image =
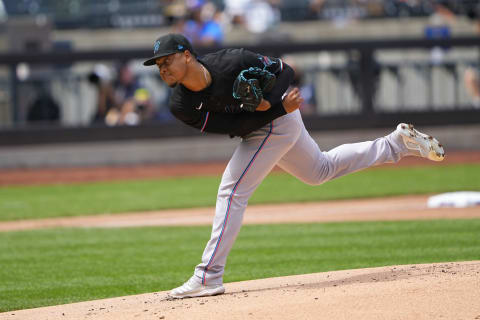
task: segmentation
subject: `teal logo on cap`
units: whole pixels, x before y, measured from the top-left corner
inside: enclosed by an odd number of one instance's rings
[[[154,54],[156,54],[158,52],[160,45],[161,42],[160,41],[156,41],[154,45]]]
[[[180,45],[178,45],[178,50],[183,50],[184,49],[183,45],[178,44]]]

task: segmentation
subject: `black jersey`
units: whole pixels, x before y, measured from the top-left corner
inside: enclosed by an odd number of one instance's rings
[[[180,84],[175,87],[170,99],[170,110],[174,116],[188,125],[205,132],[229,134],[231,136],[243,136],[262,127],[270,122],[286,113],[281,102],[282,96],[288,88],[294,76],[293,70],[280,59],[265,56],[242,49],[225,49],[208,54],[197,60],[204,65],[211,74],[212,81],[210,85],[202,91],[194,92]],[[270,102],[271,106],[270,110],[251,112],[245,111],[240,108],[241,101],[233,98],[233,83],[240,72],[251,67],[257,67],[264,68],[275,74],[277,78],[275,85],[271,92],[264,95],[264,99]]]

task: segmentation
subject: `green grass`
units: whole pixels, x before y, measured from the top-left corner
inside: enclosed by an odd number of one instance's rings
[[[52,217],[88,215],[112,213],[206,206],[214,206],[219,182],[220,176],[190,177],[188,178],[79,184],[18,187],[0,187],[0,221]],[[306,185],[287,174],[272,174],[266,178],[250,200],[250,204],[289,202],[296,201],[300,202],[339,199],[443,192],[463,190],[480,190],[480,164],[416,167],[396,167],[372,169],[360,172],[337,179],[320,186],[312,186]]]
[[[102,298],[166,290],[179,285],[191,275],[194,267],[198,263],[205,244],[209,237],[211,227],[159,227],[153,228],[97,229],[57,229],[0,233],[0,312]],[[480,219],[472,220],[377,222],[244,226],[229,258],[224,282],[344,269],[402,264],[474,260],[480,259]]]

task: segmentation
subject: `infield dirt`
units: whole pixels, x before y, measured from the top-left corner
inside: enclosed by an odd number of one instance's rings
[[[243,224],[311,223],[328,222],[361,221],[427,220],[436,219],[465,219],[480,218],[480,206],[463,208],[427,208],[428,195],[419,196],[409,196],[333,201],[327,201],[315,203],[292,203],[248,206],[245,213]],[[0,222],[0,232],[59,227],[130,227],[153,226],[178,226],[211,225],[214,213],[214,208],[195,208],[133,213],[115,214],[60,218],[38,219]]]
[[[28,320],[57,319],[96,319],[107,320],[130,319],[167,319],[171,320],[192,319],[367,319],[480,319],[480,260],[460,263],[445,263],[386,267],[339,271],[249,281],[225,284],[226,293],[220,296],[177,300],[168,299],[167,292],[161,292],[26,310],[0,314],[0,319],[9,320],[17,319]]]

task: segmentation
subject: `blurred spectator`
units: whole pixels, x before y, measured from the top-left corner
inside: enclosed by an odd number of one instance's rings
[[[139,82],[137,78],[133,72],[128,62],[122,62],[118,67],[117,79],[114,81],[115,97],[117,103],[121,104],[133,97],[136,90],[140,87]]]
[[[471,97],[474,108],[480,108],[480,57],[476,64],[471,64],[466,70],[464,74],[464,83],[468,93]],[[480,37],[480,4],[476,4],[476,6],[471,6],[467,12],[468,17],[473,21],[476,32]]]
[[[448,0],[436,0],[434,3],[434,12],[431,17],[431,25],[426,28],[426,36],[429,38],[450,38],[450,26],[456,22],[456,13],[466,14],[473,22],[475,26],[475,30],[479,36],[480,34],[480,5],[477,1],[471,2],[463,1],[463,2]],[[472,103],[475,108],[480,108],[480,92],[479,61],[469,65],[465,71],[463,77],[464,84],[468,93],[472,99]],[[434,63],[442,62],[444,56],[448,48],[434,48],[432,51],[432,59]]]
[[[455,21],[455,16],[449,5],[448,1],[444,0],[438,0],[433,3],[434,7],[434,11],[430,16],[428,25],[424,28],[424,34],[427,39],[447,39],[451,37],[451,26]],[[433,47],[431,51],[431,61],[435,64],[443,62],[444,57],[447,52],[448,48]]]
[[[137,125],[152,118],[154,111],[153,105],[151,102],[150,95],[147,89],[142,87],[137,77],[136,77],[128,63],[122,63],[119,68],[117,79],[114,84],[115,100],[117,103],[117,107],[113,109],[107,114],[106,121],[107,125]]]
[[[431,3],[436,0],[384,0],[384,16],[391,17],[401,17],[424,16],[428,16],[431,12]]]
[[[470,66],[465,70],[464,77],[464,83],[468,93],[472,99],[472,103],[475,108],[480,108],[480,87],[479,70],[478,66]]]
[[[479,36],[480,34],[480,3],[476,3],[475,5],[472,5],[467,8],[466,9],[466,13],[469,19],[471,19],[475,25],[475,30]]]
[[[225,12],[229,18],[231,23],[234,25],[244,25],[245,23],[245,18],[249,7],[252,0],[224,0],[225,8]]]
[[[138,80],[127,63],[122,63],[119,67],[116,81],[111,81],[108,68],[103,65],[97,65],[88,77],[90,83],[96,86],[98,94],[97,103],[97,110],[93,118],[93,122],[100,123],[104,123],[110,126],[121,125],[136,125],[154,118],[154,109],[148,90],[140,85]]]
[[[372,85],[373,89],[373,99],[375,100],[377,95],[380,84],[381,66],[380,64],[373,55],[372,59],[372,79],[365,79],[365,76],[362,72],[361,66],[362,60],[361,62],[362,57],[360,52],[356,50],[353,50],[348,52],[347,68],[350,82],[354,93],[362,102],[363,98],[363,85],[364,81],[373,81]]]
[[[97,64],[94,68],[92,72],[88,75],[88,79],[91,84],[96,87],[97,93],[97,108],[92,120],[93,123],[100,123],[104,124],[106,116],[111,109],[116,107],[116,102],[113,87],[111,81],[111,73],[107,66],[101,64]]]
[[[169,25],[172,25],[187,15],[187,9],[186,5],[185,0],[165,0],[165,5],[163,9],[163,15],[166,19]]]
[[[195,45],[205,46],[220,45],[224,39],[224,34],[222,26],[219,20],[221,20],[220,13],[212,2],[201,0],[194,0],[189,3],[186,19],[180,19],[174,27],[174,31],[183,34]]]
[[[244,17],[245,24],[248,30],[253,33],[263,33],[270,29],[277,23],[280,21],[280,11],[270,2],[263,0],[254,0],[250,2]]]
[[[310,17],[316,19],[320,17],[321,15],[321,13],[324,8],[326,0],[309,0],[309,2],[308,9],[309,9],[308,13],[308,17]]]
[[[433,3],[433,11],[429,18],[429,22],[424,31],[426,39],[443,39],[451,37],[451,25],[455,23],[456,18],[452,7],[448,1],[443,0],[443,1],[438,0]]]
[[[39,123],[37,124],[46,123],[57,123],[60,119],[60,108],[46,88],[43,87],[38,90],[39,91],[37,96],[31,105],[28,109],[27,117],[27,121],[31,123]]]
[[[241,25],[246,27],[248,31],[259,34],[265,32],[273,27],[276,23],[280,21],[281,17],[280,9],[283,8],[282,1],[278,0],[225,0],[225,12],[230,21],[234,25]]]
[[[129,98],[121,105],[120,114],[118,120],[116,124],[125,125],[137,125],[146,122],[152,118],[154,114],[154,110],[153,105],[151,101],[149,91],[145,88],[138,87],[135,91],[133,97]]]

